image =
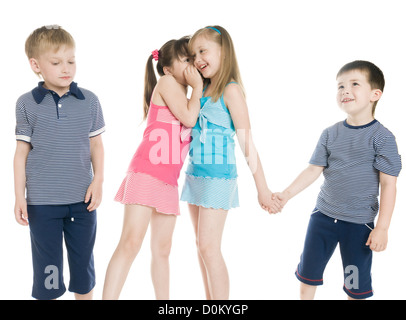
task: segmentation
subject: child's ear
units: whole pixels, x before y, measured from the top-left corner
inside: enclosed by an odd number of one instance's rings
[[[31,67],[34,72],[38,74],[40,73],[40,68],[38,62],[35,58],[30,58],[29,61]]]
[[[378,101],[381,97],[383,93],[380,89],[374,89],[372,92],[371,97],[371,101],[376,102],[374,101]]]
[[[165,75],[172,75],[171,71],[169,67],[165,66],[164,68],[163,66],[163,71]]]

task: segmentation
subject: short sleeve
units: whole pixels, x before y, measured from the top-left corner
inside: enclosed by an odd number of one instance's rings
[[[32,126],[30,125],[26,110],[25,105],[23,101],[19,99],[16,104],[16,126],[15,130],[16,140],[19,140],[24,141],[30,143],[33,131]]]
[[[375,169],[389,175],[398,177],[402,167],[401,161],[401,157],[398,153],[398,150],[395,138],[392,134],[384,137],[380,137],[375,139],[374,144],[376,152],[375,160],[373,165]]]
[[[105,124],[102,109],[99,101],[97,97],[95,96],[92,98],[91,105],[92,125],[89,134],[89,138],[94,137],[104,132],[105,130]]]
[[[327,167],[328,165],[328,157],[329,155],[327,147],[328,131],[326,128],[322,133],[317,144],[317,145],[309,162],[310,164],[320,166]]]

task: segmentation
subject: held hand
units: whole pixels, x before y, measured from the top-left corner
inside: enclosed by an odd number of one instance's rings
[[[16,199],[14,211],[15,215],[15,218],[18,223],[24,226],[28,226],[28,219],[27,204],[25,199],[19,200]]]
[[[283,206],[280,201],[276,198],[272,197],[269,206],[268,213],[273,214],[275,214],[281,212],[283,208]]]
[[[284,208],[281,204],[280,200],[273,196],[273,193],[269,190],[264,191],[266,192],[262,192],[258,194],[258,201],[262,209],[266,210],[267,212],[272,214],[280,212]]]
[[[273,194],[273,198],[277,199],[279,200],[282,207],[284,207],[286,203],[287,203],[289,199],[286,193],[284,192],[277,192]]]
[[[378,252],[383,251],[386,249],[388,240],[388,234],[387,230],[383,230],[378,228],[374,228],[376,229],[372,230],[366,243],[367,247],[368,245],[372,251]]]
[[[90,211],[96,210],[99,206],[101,202],[102,198],[102,183],[96,182],[98,181],[93,180],[88,189],[86,193],[85,199],[85,203],[89,203],[87,210]]]
[[[201,75],[198,71],[193,65],[189,65],[184,71],[184,75],[187,82],[189,86],[190,86],[194,89],[198,88],[199,87],[203,88],[203,80]]]

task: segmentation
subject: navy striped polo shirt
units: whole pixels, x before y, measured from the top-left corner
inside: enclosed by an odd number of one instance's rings
[[[326,167],[323,172],[325,179],[317,200],[317,208],[323,213],[333,218],[350,222],[363,224],[373,222],[379,210],[378,196],[379,192],[379,172],[398,177],[401,169],[401,160],[394,135],[377,120],[374,120],[368,124],[361,126],[351,126],[346,121],[340,122],[324,130],[320,138],[310,161],[310,164]]]
[[[105,126],[101,107],[97,96],[88,90],[78,87],[75,81],[71,83],[69,92],[61,97],[56,93],[43,87],[44,82],[40,82],[36,88],[20,97],[16,104],[16,139],[30,143],[32,147],[27,158],[26,173],[27,205],[58,205],[75,203],[84,201],[86,192],[93,178],[90,153],[90,139],[104,132]]]

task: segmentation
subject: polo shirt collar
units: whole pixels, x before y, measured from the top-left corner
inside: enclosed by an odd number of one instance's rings
[[[43,87],[44,81],[40,81],[42,82],[39,82],[37,87],[32,90],[32,94],[37,104],[40,104],[44,98],[51,90],[49,90]],[[70,86],[70,88],[69,93],[75,96],[77,99],[84,100],[85,98],[82,92],[79,88],[76,82],[72,82]]]

